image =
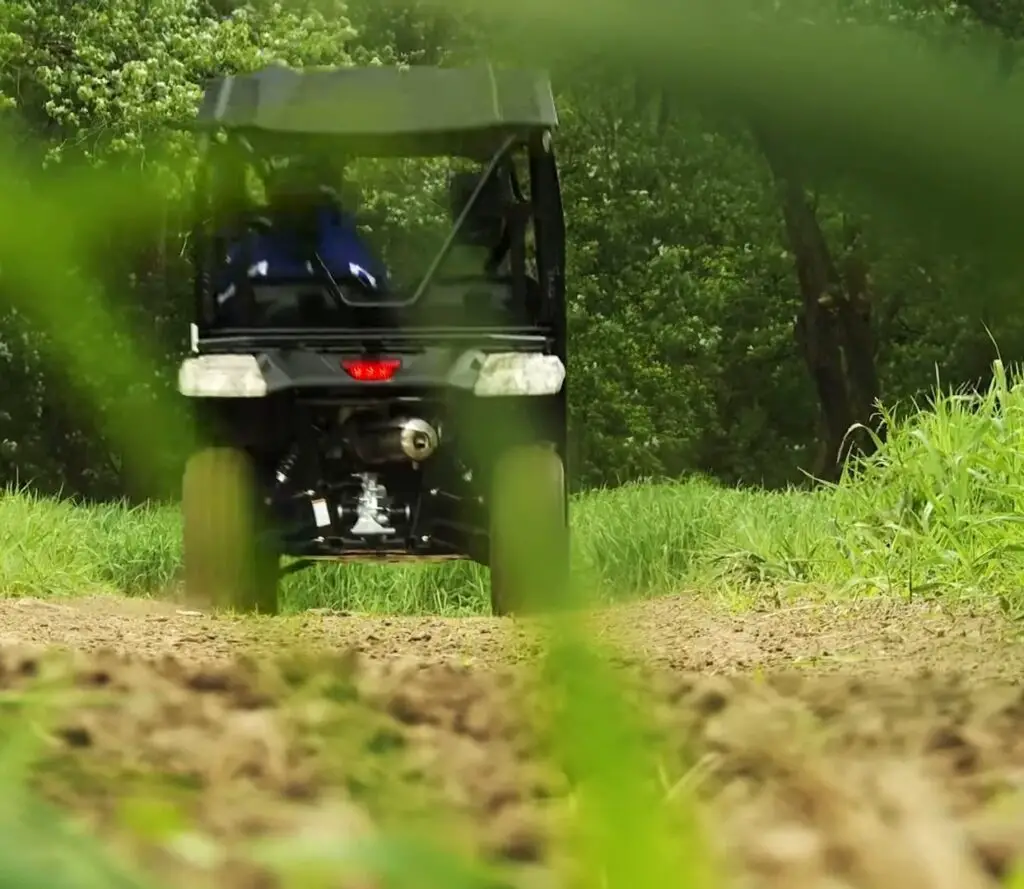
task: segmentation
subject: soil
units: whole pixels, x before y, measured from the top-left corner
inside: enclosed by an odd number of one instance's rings
[[[31,724],[46,740],[33,773],[43,795],[100,834],[119,855],[166,886],[270,887],[291,867],[273,856],[282,849],[347,850],[403,833],[472,854],[511,886],[571,885],[564,844],[587,779],[555,766],[550,740],[552,697],[539,698],[543,637],[534,625],[487,619],[383,618],[325,612],[273,619],[242,619],[189,611],[164,602],[100,599],[0,601],[0,732]],[[1015,627],[996,612],[943,611],[932,604],[878,601],[837,604],[819,601],[734,613],[698,597],[680,596],[618,607],[588,619],[587,636],[605,644],[632,697],[643,703],[656,795],[667,819],[680,818],[695,795],[720,876],[710,885],[799,889],[971,889],[1004,885],[1024,848],[1024,649]],[[59,704],[39,716],[19,690],[42,681]],[[377,886],[372,875],[334,864],[332,886]]]

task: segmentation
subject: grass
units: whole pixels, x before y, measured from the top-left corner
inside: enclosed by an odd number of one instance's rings
[[[947,599],[996,598],[1013,615],[1023,611],[1024,551],[1021,532],[1024,502],[1024,389],[1011,385],[999,363],[995,380],[985,394],[939,392],[926,408],[887,413],[889,436],[876,453],[834,487],[780,492],[726,489],[704,480],[638,484],[580,494],[572,504],[576,561],[605,599],[621,599],[691,589],[728,593],[825,587],[840,594],[922,596]],[[42,499],[25,492],[10,492],[0,499],[0,588],[8,594],[37,596],[117,591],[132,595],[154,595],[175,582],[180,567],[178,511],[166,506],[130,509],[119,505],[88,507]],[[288,578],[283,595],[288,610],[322,607],[365,612],[467,614],[487,612],[487,573],[469,562],[418,566],[324,565]]]

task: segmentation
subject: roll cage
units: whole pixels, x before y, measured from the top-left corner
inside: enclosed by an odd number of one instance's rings
[[[382,68],[303,72],[274,67],[248,75],[216,79],[207,87],[196,122],[201,157],[195,187],[194,225],[191,240],[194,269],[194,345],[248,341],[256,335],[249,323],[228,327],[218,317],[214,290],[216,273],[226,254],[229,237],[239,220],[240,174],[254,145],[258,152],[342,154],[346,157],[448,157],[469,159],[484,165],[443,243],[413,289],[367,300],[342,287],[315,253],[311,258],[315,283],[354,320],[361,336],[375,329],[390,331],[408,326],[471,218],[489,182],[507,176],[513,198],[501,210],[504,223],[502,243],[495,248],[507,253],[513,302],[532,308],[521,332],[504,327],[493,332],[499,336],[544,332],[564,343],[564,306],[565,224],[551,131],[558,125],[547,78],[521,72],[497,72],[492,69]],[[246,271],[251,264],[243,253],[237,285],[246,320],[255,312],[254,292]],[[308,338],[309,330],[260,327],[260,340]],[[317,332],[319,339],[348,339],[354,332],[345,325]],[[532,228],[536,279],[528,274],[528,231]],[[517,161],[525,157],[526,188],[519,178]]]

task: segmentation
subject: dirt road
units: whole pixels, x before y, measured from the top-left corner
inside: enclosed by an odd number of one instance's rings
[[[529,684],[524,670],[540,649],[531,628],[483,619],[385,619],[327,613],[260,621],[219,618],[154,602],[0,600],[0,685],[12,689],[47,675],[73,677],[52,748],[37,772],[44,793],[86,820],[170,885],[270,886],[249,842],[300,836],[330,844],[409,823],[501,864],[513,882],[536,887],[558,859],[553,843],[573,784],[539,753],[535,734],[517,714]],[[1001,885],[1017,855],[1024,855],[1024,644],[997,614],[945,614],[924,604],[874,602],[841,607],[815,604],[733,615],[692,598],[674,598],[616,609],[594,620],[593,633],[616,647],[616,659],[655,690],[658,721],[678,747],[678,774],[666,774],[665,805],[671,805],[681,778],[700,792],[733,885],[795,889],[969,889]],[[137,831],[154,801],[184,812],[196,828],[187,837]],[[39,654],[67,648],[72,656]]]

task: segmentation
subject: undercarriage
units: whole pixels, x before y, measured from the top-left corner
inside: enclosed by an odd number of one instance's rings
[[[486,561],[486,500],[475,485],[473,461],[460,454],[460,442],[441,404],[412,399],[397,403],[302,406],[303,417],[295,428],[303,430],[280,457],[263,462],[262,485],[272,530],[277,535],[279,553],[304,559],[329,558],[405,557],[464,558]],[[305,565],[305,561],[291,565],[292,570]]]

